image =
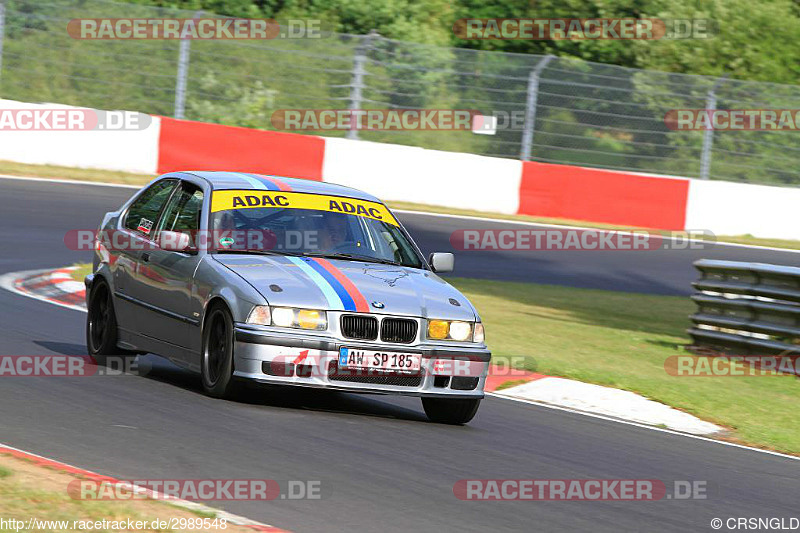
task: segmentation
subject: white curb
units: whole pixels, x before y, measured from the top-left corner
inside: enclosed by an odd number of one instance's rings
[[[649,425],[666,427],[673,430],[697,435],[708,435],[723,432],[723,428],[702,420],[694,416],[641,396],[632,392],[556,377],[545,377],[528,383],[494,392],[495,395],[544,403]]]

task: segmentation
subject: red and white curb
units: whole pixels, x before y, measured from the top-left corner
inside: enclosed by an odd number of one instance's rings
[[[506,375],[496,366],[487,378],[486,392],[495,396],[570,409],[578,412],[599,415],[614,419],[669,429],[694,435],[717,435],[725,432],[723,428],[681,411],[631,392],[568,379],[529,372],[515,371],[514,375]],[[69,274],[77,267],[69,267],[55,270],[44,270],[13,273],[0,277],[0,286],[16,293],[70,308],[85,311],[85,291],[83,283],[73,280]],[[496,390],[507,381],[524,381],[525,383],[504,389]]]
[[[229,523],[256,531],[263,532],[278,533],[288,531],[245,518],[231,513],[194,502],[166,496],[160,493],[147,488],[131,485],[136,492],[146,494],[155,501],[161,501],[180,508],[211,514],[220,519],[224,519]],[[124,486],[123,482],[112,477],[100,474],[15,448],[0,443],[0,455],[6,455],[26,460],[38,465],[66,473],[79,476],[90,481],[120,484]]]
[[[46,302],[81,311],[86,311],[85,298],[85,288],[83,282],[74,280],[70,274],[78,267],[67,267],[54,270],[50,269],[27,271],[7,274],[0,276],[0,287],[15,293]]]

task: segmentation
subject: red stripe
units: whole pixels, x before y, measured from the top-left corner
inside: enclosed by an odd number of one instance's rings
[[[322,258],[311,258],[315,261],[339,281],[353,300],[356,306],[356,310],[359,312],[369,312],[369,307],[367,301],[358,289],[342,272],[327,260]]]
[[[281,180],[271,176],[261,176],[274,184],[276,186],[282,191],[292,191],[291,186],[285,182]]]

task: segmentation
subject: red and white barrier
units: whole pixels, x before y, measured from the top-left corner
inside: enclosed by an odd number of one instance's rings
[[[103,130],[78,131],[74,130],[63,130],[55,131],[41,130],[9,131],[0,126],[0,160],[12,161],[22,163],[98,169],[150,174],[155,174],[159,151],[160,116],[142,115],[147,119],[153,118],[148,127],[140,130],[113,131]],[[34,104],[0,99],[0,110],[31,110],[44,111],[62,109],[82,109],[58,104]]]
[[[572,166],[520,161],[389,144],[240,128],[153,116],[149,128],[136,131],[0,131],[0,160],[154,174],[177,170],[221,170],[244,171],[333,182],[365,190],[383,199],[508,214],[517,214],[665,230],[706,230],[718,235],[748,234],[764,238],[800,239],[800,189],[629,173]],[[68,108],[49,104],[33,104],[0,100],[0,109],[28,109],[36,106]]]

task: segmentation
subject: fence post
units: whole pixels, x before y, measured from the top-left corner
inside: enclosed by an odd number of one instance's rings
[[[179,57],[175,92],[174,115],[175,119],[185,119],[185,109],[186,91],[190,58],[190,54],[191,38],[182,38],[179,47]],[[193,18],[200,18],[204,13],[202,10],[195,13]]]
[[[3,46],[5,27],[5,0],[0,0],[0,84],[2,81]]]
[[[351,122],[351,127],[346,133],[346,138],[356,140],[358,139],[358,129],[354,127],[355,121],[354,112],[361,108],[362,98],[362,90],[365,86],[364,84],[365,66],[368,52],[372,45],[372,41],[379,35],[373,29],[364,39],[362,43],[356,48],[354,58],[349,107]]]
[[[554,56],[548,55],[543,58],[530,73],[529,78],[527,91],[526,110],[520,157],[524,161],[530,161],[535,125],[536,110],[538,98],[538,88],[541,73]]]
[[[708,114],[709,124],[703,132],[703,139],[701,157],[701,172],[700,179],[709,180],[711,158],[711,152],[713,145],[713,127],[710,123],[712,114]],[[727,77],[727,74],[722,77],[718,78],[708,93],[706,100],[706,111],[716,111],[717,101],[716,91]]]

